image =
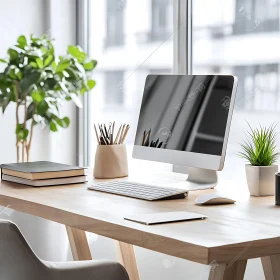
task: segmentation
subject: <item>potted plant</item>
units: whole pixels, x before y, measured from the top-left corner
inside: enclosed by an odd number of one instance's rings
[[[41,125],[48,128],[54,132],[58,131],[58,127],[67,128],[70,122],[68,116],[61,116],[60,109],[61,105],[64,100],[68,101],[72,100],[78,107],[82,106],[79,96],[91,90],[96,84],[94,80],[90,79],[93,69],[96,67],[97,61],[88,59],[86,53],[78,46],[69,46],[66,55],[57,57],[52,41],[45,36],[39,37],[31,36],[28,38],[22,35],[17,39],[17,43],[12,47],[8,49],[8,57],[0,60],[4,65],[2,73],[0,70],[0,104],[3,114],[10,103],[15,103],[15,111],[16,125],[15,129],[16,137],[17,162],[19,162],[21,153],[21,161],[29,161],[34,126]]]
[[[275,163],[279,155],[279,154],[276,150],[276,146],[275,142],[277,134],[276,135],[275,129],[276,125],[274,123],[268,127],[262,127],[253,129],[249,124],[249,130],[247,133],[247,140],[241,146],[242,150],[239,154],[241,157],[246,159],[251,164],[246,164],[246,174],[249,191],[252,196],[267,196],[275,194],[275,173],[278,172],[278,167]]]

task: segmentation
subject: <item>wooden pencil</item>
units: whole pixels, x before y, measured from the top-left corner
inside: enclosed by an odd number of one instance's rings
[[[116,137],[114,141],[114,144],[117,144],[117,139],[118,141],[119,136],[122,126],[123,125],[121,125],[118,130],[118,132]]]
[[[94,126],[94,127],[97,140],[99,145],[101,144],[98,134],[95,123]]]
[[[121,144],[123,136],[125,126],[127,125],[123,124],[121,131],[121,133],[119,139],[118,144]]]
[[[103,130],[102,125],[100,125],[98,124],[100,132],[102,136],[104,141],[106,144],[106,145],[109,144],[106,138],[106,136]]]
[[[144,146],[145,141],[146,137],[146,129],[143,134],[142,142],[142,146]]]
[[[122,139],[121,143],[123,144],[124,141],[127,135],[128,131],[130,127],[131,126],[127,125],[123,136]]]
[[[151,129],[150,129],[147,134],[146,137],[146,142],[145,140],[144,146],[149,146],[150,139]]]

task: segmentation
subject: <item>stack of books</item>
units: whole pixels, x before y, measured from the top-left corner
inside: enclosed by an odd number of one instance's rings
[[[87,181],[84,168],[80,167],[57,163],[45,161],[41,161],[37,162],[19,163],[4,164],[0,165],[1,171],[1,180],[37,187],[46,186],[61,185],[79,183],[83,183]]]

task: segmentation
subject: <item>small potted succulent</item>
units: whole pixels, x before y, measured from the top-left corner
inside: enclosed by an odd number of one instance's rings
[[[247,183],[251,196],[267,196],[275,194],[275,173],[278,172],[278,165],[275,164],[278,158],[279,154],[277,150],[275,142],[277,134],[275,130],[276,126],[277,125],[273,124],[268,127],[261,127],[253,129],[249,124],[249,130],[247,133],[247,140],[241,145],[242,151],[238,155],[246,159],[251,164],[246,164],[245,168],[246,170]]]

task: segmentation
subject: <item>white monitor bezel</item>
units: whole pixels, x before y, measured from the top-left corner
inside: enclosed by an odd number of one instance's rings
[[[221,156],[206,154],[196,153],[192,152],[180,151],[165,149],[157,149],[150,147],[145,147],[138,145],[134,145],[132,157],[138,159],[160,162],[178,165],[194,167],[207,169],[214,170],[222,170],[226,153],[226,150],[230,127],[233,111],[237,88],[238,79],[234,76],[230,75],[225,75],[228,76],[232,76],[234,80],[228,115],[224,140]],[[189,75],[192,76],[199,76],[197,75]]]

